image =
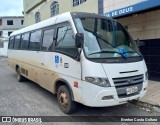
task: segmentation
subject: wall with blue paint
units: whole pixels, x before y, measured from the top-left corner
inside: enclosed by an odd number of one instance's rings
[[[111,0],[113,1],[109,0],[104,0],[104,15],[110,17],[114,18],[124,16],[130,14],[131,14],[142,11],[148,9],[150,9],[156,7],[160,7],[160,0]]]

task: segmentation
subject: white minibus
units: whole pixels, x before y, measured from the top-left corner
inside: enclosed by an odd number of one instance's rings
[[[75,111],[77,107],[77,103],[92,107],[103,107],[119,105],[132,100],[138,100],[146,94],[148,83],[148,74],[146,65],[143,57],[139,50],[136,43],[122,25],[115,20],[101,15],[79,12],[67,12],[49,19],[17,31],[11,34],[8,49],[8,56],[9,64],[16,72],[18,81],[21,82],[26,78],[40,85],[40,86],[57,95],[58,104],[63,113],[69,114]]]

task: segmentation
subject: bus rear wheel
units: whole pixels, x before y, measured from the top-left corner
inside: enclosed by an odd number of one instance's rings
[[[62,87],[61,85],[58,89],[57,98],[59,106],[63,113],[68,114],[70,114],[76,111],[77,107],[76,102],[72,101],[71,94],[68,87],[64,85]]]
[[[17,74],[16,75],[18,82],[23,82],[25,78],[21,75],[20,70],[20,68],[17,68],[16,70]]]

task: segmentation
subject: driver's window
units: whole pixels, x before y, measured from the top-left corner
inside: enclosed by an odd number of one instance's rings
[[[61,26],[57,28],[57,34],[56,45],[55,50],[71,56],[74,57],[76,57],[78,53],[78,49],[76,48],[75,43],[74,34],[71,26],[69,24],[67,25]]]
[[[65,45],[65,47],[70,46],[75,46],[74,34],[73,33],[71,26],[67,25],[69,26],[65,26],[58,28],[57,41],[56,45],[59,46],[63,47],[62,46],[64,47]]]

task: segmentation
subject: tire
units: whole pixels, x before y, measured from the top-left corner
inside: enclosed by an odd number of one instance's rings
[[[18,73],[16,75],[18,82],[22,82],[26,79],[21,75],[20,70],[18,67],[16,71]]]
[[[77,106],[76,102],[72,101],[71,94],[68,87],[64,85],[62,87],[61,85],[58,89],[57,98],[59,106],[62,112],[66,114],[70,114],[76,111],[77,107]]]

